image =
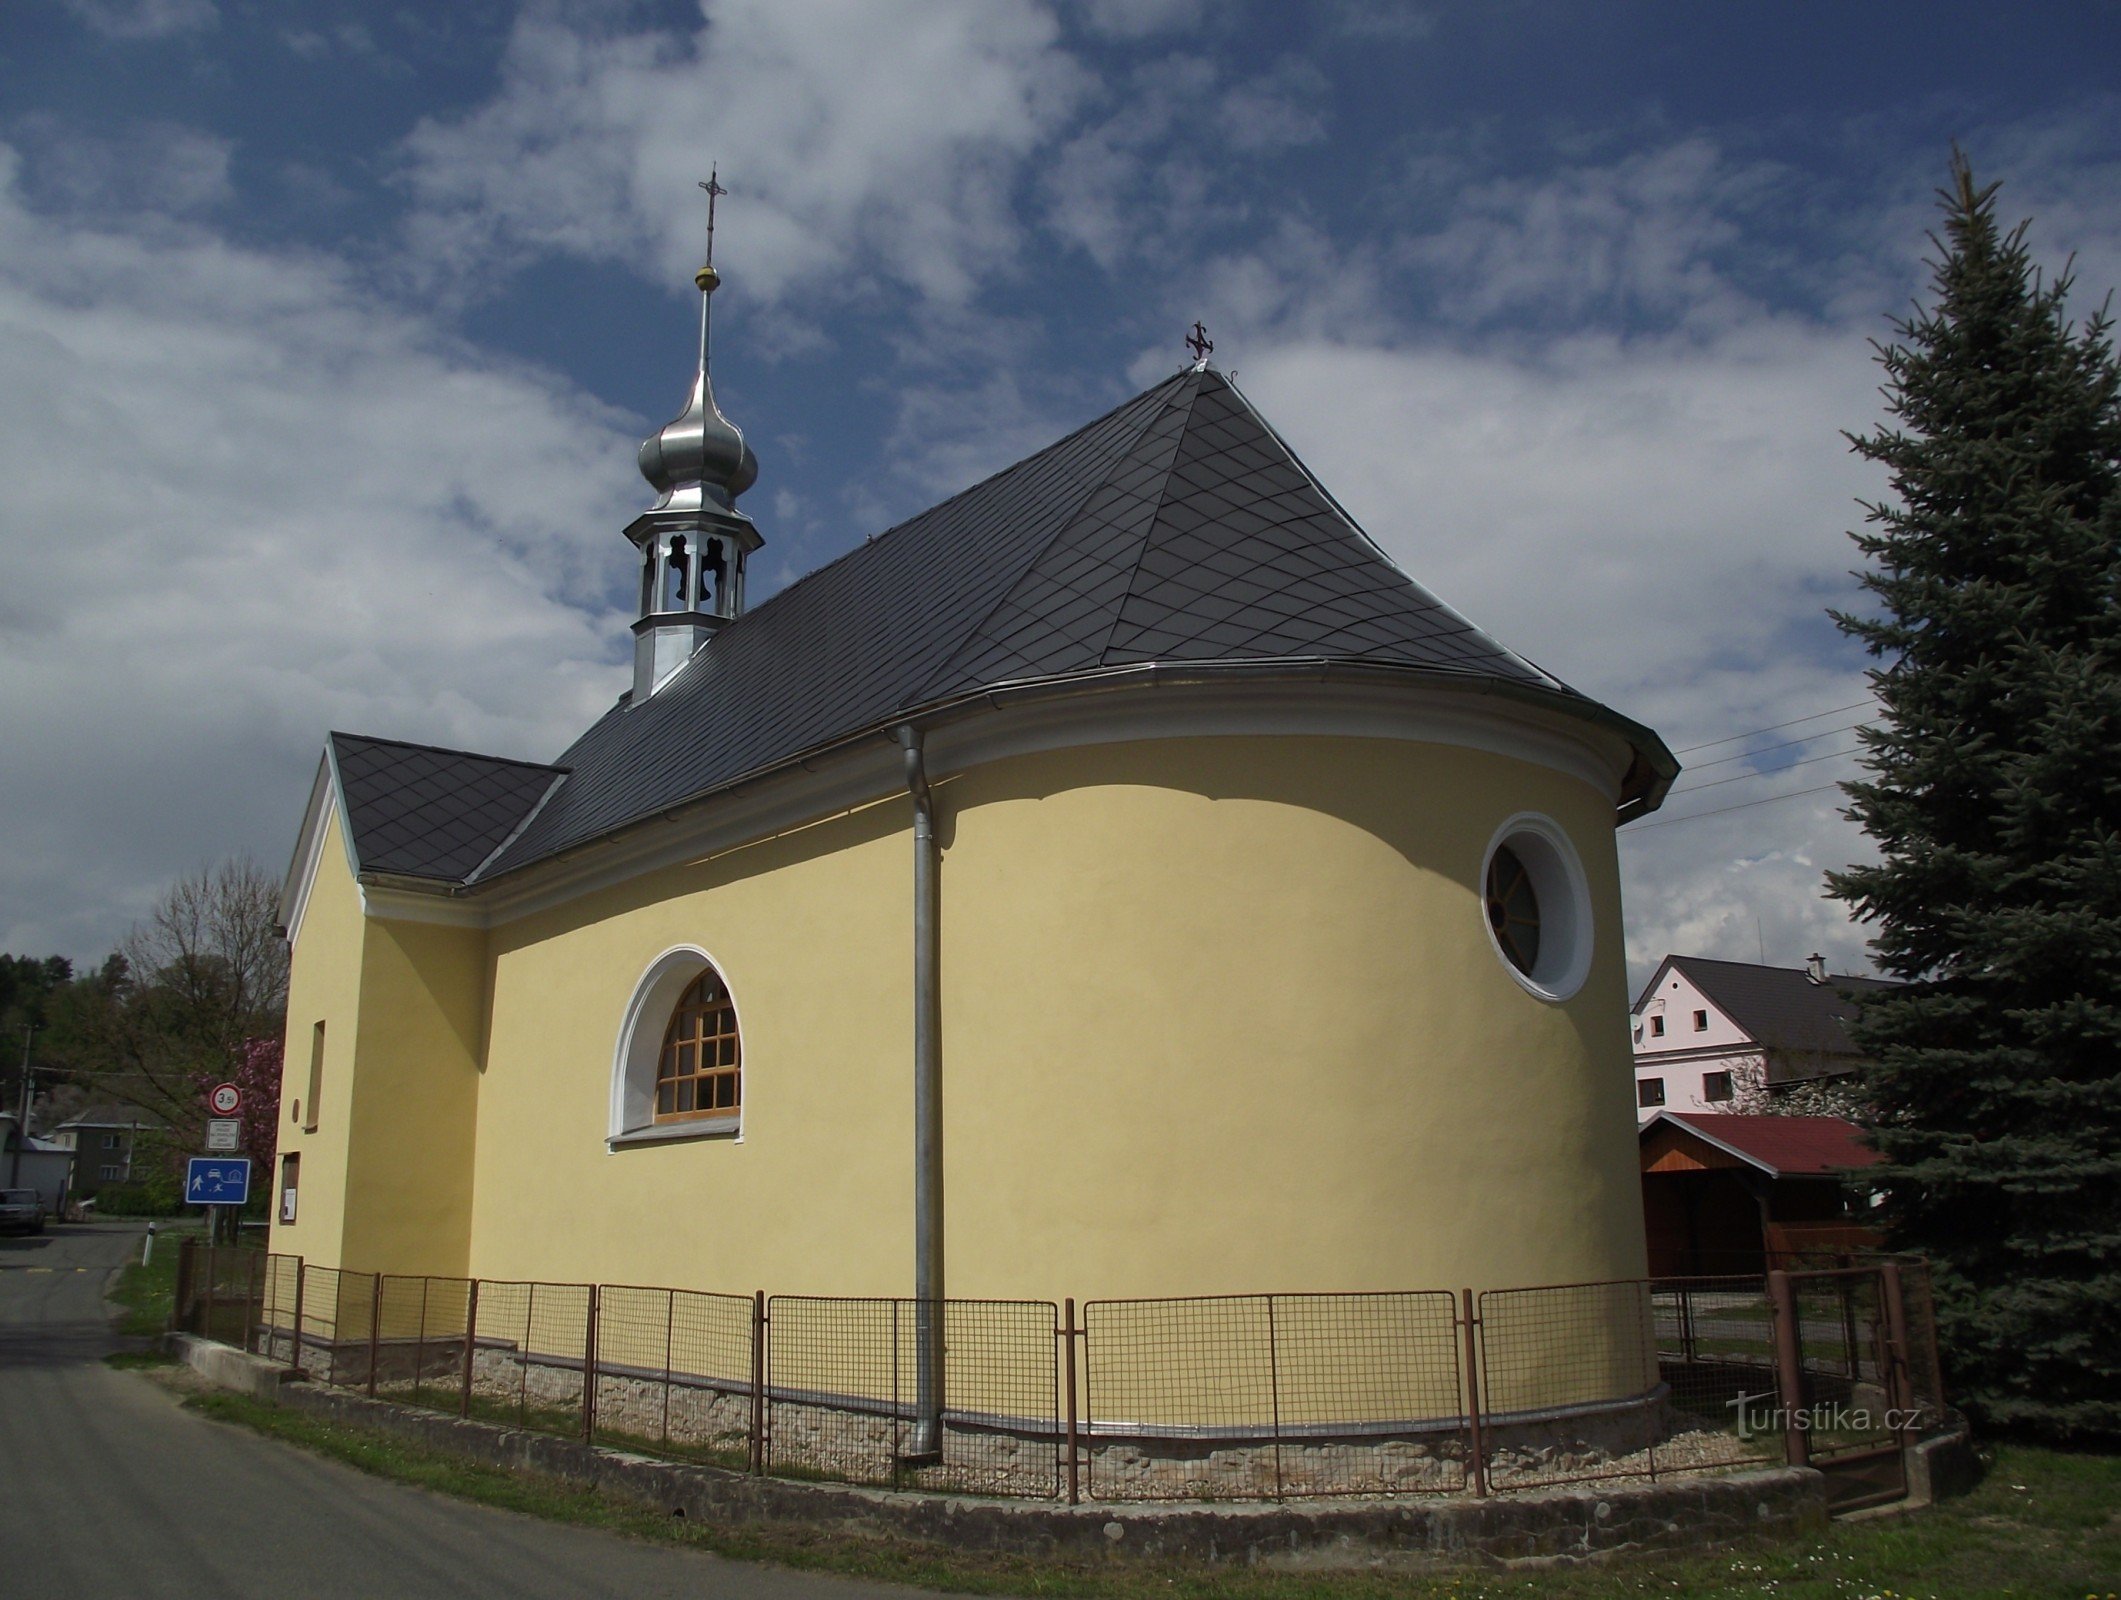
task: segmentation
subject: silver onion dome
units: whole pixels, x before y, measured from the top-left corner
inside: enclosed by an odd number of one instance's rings
[[[702,294],[700,360],[691,392],[682,413],[641,444],[638,457],[640,472],[660,496],[656,509],[681,508],[711,502],[727,508],[757,480],[758,462],[741,431],[718,410],[711,387],[709,345],[711,295],[721,279],[712,266],[705,266],[694,278]]]

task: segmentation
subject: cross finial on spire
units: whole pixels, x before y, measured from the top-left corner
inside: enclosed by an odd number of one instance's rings
[[[1213,343],[1207,337],[1203,324],[1197,320],[1193,326],[1192,332],[1185,342],[1195,357],[1195,370],[1205,370],[1207,358],[1214,348]]]
[[[718,183],[718,165],[711,168],[710,179],[696,185],[708,194],[709,202],[707,237],[706,264],[711,268],[714,235],[716,200],[729,192]]]

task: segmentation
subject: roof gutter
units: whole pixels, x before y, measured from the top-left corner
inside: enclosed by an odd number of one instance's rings
[[[596,849],[619,834],[655,821],[678,822],[700,808],[794,770],[813,770],[816,762],[885,738],[897,742],[903,727],[929,728],[984,708],[1130,689],[1216,685],[1236,681],[1310,682],[1438,687],[1487,696],[1583,722],[1622,739],[1633,754],[1622,779],[1616,827],[1658,808],[1681,767],[1653,730],[1582,696],[1484,674],[1326,658],[1131,664],[990,686],[907,709],[767,765],[553,853],[468,884],[362,871],[359,881],[455,899]]]

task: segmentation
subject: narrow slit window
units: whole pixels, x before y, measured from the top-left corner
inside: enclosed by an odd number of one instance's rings
[[[311,1054],[307,1086],[301,1107],[304,1131],[313,1133],[318,1130],[326,1038],[326,1022],[319,1019],[313,1026]]]

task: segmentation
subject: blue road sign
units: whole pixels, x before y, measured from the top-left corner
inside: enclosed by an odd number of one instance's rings
[[[206,1205],[241,1205],[247,1202],[251,1164],[248,1158],[228,1157],[194,1157],[188,1159],[185,1197],[188,1203]]]

